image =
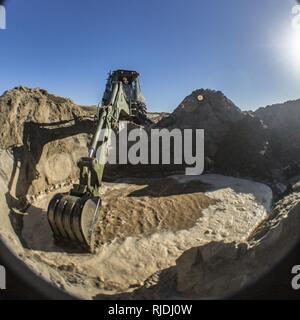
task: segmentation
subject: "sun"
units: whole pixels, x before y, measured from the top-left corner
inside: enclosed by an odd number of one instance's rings
[[[290,29],[290,33],[286,34],[285,40],[286,38],[285,45],[285,54],[287,61],[291,68],[295,70],[296,71],[300,71],[300,29],[298,28],[296,29]]]
[[[299,63],[300,65],[300,30],[298,29],[293,29],[290,36],[289,42],[289,46],[290,54],[294,61]]]
[[[290,24],[284,23],[277,30],[274,34],[275,27],[270,38],[270,41],[273,53],[276,53],[274,57],[278,68],[284,69],[289,75],[295,77],[299,80],[300,74],[300,25]]]

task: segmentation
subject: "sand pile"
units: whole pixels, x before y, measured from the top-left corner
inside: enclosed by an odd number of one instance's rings
[[[177,128],[184,129],[188,128],[199,129],[205,129],[205,146],[206,170],[237,176],[250,177],[265,181],[271,184],[275,181],[285,184],[289,189],[290,179],[300,174],[300,131],[299,127],[300,115],[300,100],[293,101],[261,108],[254,112],[243,112],[221,92],[217,91],[200,89],[195,91],[184,99],[172,114],[158,122],[157,126],[170,129]]]
[[[300,119],[300,100],[293,101],[289,101],[281,104],[277,104],[258,109],[255,113],[256,116],[263,120],[268,127],[270,134],[270,145],[272,146],[276,161],[273,165],[274,170],[280,170],[280,168],[284,168],[283,174],[288,178],[295,176],[300,174],[300,125],[299,127]]]
[[[55,96],[42,89],[31,89],[23,87],[19,87],[4,93],[0,98],[0,110],[1,114],[0,123],[1,129],[0,144],[3,149],[24,145],[26,140],[26,133],[25,123],[51,124],[52,126],[62,124],[65,120],[66,122],[85,117],[89,114],[78,106],[74,104],[71,100]]]
[[[206,157],[213,159],[224,136],[228,131],[232,125],[243,118],[243,114],[239,108],[221,92],[217,91],[200,89],[195,91],[184,99],[170,116],[161,120],[157,125],[161,127],[166,127],[170,129],[177,128],[184,129],[188,129],[192,128],[205,130],[205,141]]]
[[[11,206],[20,209],[26,206],[31,197],[57,187],[61,184],[69,183],[78,177],[76,160],[87,153],[87,142],[93,127],[92,115],[75,104],[70,100],[54,96],[42,89],[29,89],[21,87],[4,93],[0,98],[0,110],[1,114],[0,121],[1,132],[0,139],[0,147],[4,150],[9,150],[14,160],[13,168],[8,187],[11,191],[8,200]]]
[[[271,181],[275,178],[272,169],[274,167],[277,158],[272,149],[272,145],[270,143],[270,133],[267,127],[262,120],[250,114],[245,114],[242,120],[234,123],[223,138],[222,143],[219,147],[215,159],[215,166],[222,172],[231,175],[238,175],[260,179],[268,179]]]

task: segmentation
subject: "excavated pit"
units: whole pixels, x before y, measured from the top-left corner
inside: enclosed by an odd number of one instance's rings
[[[56,245],[46,218],[46,209],[49,201],[53,194],[60,191],[68,191],[72,182],[68,180],[52,186],[31,197],[32,201],[31,205],[24,213],[8,208],[5,197],[1,199],[1,238],[5,240],[11,249],[37,273],[53,284],[75,296],[88,299],[95,298],[150,298],[191,297],[196,298],[222,297],[232,294],[254,280],[250,274],[255,271],[255,278],[262,274],[284,255],[297,239],[298,235],[291,233],[286,235],[289,239],[294,234],[294,241],[290,241],[288,247],[280,245],[275,256],[270,255],[268,247],[262,241],[274,225],[261,224],[270,218],[272,193],[269,187],[257,182],[218,175],[208,175],[193,177],[178,175],[164,178],[150,179],[124,179],[104,184],[102,191],[103,205],[100,222],[96,229],[97,249],[95,254],[83,254]],[[214,258],[221,263],[232,265],[224,275],[214,278],[219,271],[206,270],[206,266],[210,268],[215,265]],[[205,257],[200,264],[197,273],[185,269],[194,267],[192,261],[195,257],[190,250],[199,250]],[[1,151],[1,160],[6,164],[9,174],[13,167],[13,157],[6,151]],[[281,233],[277,239],[272,236],[267,236],[267,243],[282,242]],[[1,189],[7,191],[5,176],[1,175]],[[247,281],[241,276],[240,268],[248,277]],[[230,275],[231,284],[224,289]],[[55,156],[56,166],[60,167],[59,160]],[[269,263],[263,262],[258,258],[265,260],[268,255]],[[295,195],[291,207],[297,203]],[[202,288],[210,284],[206,291]],[[211,292],[212,282],[215,289]],[[258,235],[254,242],[256,231]]]
[[[161,179],[129,179],[103,185],[101,220],[96,229],[97,251],[93,255],[79,253],[67,248],[58,246],[54,243],[52,234],[46,218],[46,211],[49,201],[54,193],[60,191],[68,191],[70,181],[61,189],[62,184],[57,185],[58,190],[39,193],[25,213],[12,212],[6,217],[11,219],[5,222],[11,226],[9,231],[1,228],[1,236],[14,241],[9,244],[37,272],[56,285],[74,295],[84,298],[118,294],[144,288],[149,278],[175,265],[178,258],[186,251],[213,242],[245,242],[259,225],[268,216],[272,196],[271,191],[267,186],[245,180],[216,175],[207,175],[198,177],[174,176]],[[174,295],[176,291],[168,293]]]
[[[18,90],[3,96],[10,113],[18,115],[17,119],[7,117],[10,126],[2,125],[0,159],[0,237],[17,257],[36,273],[52,284],[74,296],[87,299],[114,298],[136,299],[145,298],[165,299],[176,298],[213,298],[230,296],[250,284],[272,268],[288,253],[299,240],[300,213],[299,194],[294,192],[273,205],[272,190],[267,185],[247,179],[242,179],[216,174],[191,177],[178,174],[155,178],[125,178],[104,183],[102,190],[103,204],[100,221],[96,228],[97,249],[95,254],[84,254],[55,244],[46,216],[46,210],[50,199],[55,193],[69,190],[78,177],[76,161],[86,154],[91,131],[91,115],[69,101],[46,95],[44,91],[25,90],[21,97]],[[50,122],[46,122],[40,110],[47,110],[47,118]],[[39,112],[32,106],[38,96]]]

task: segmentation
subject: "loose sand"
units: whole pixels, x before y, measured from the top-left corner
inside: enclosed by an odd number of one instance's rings
[[[64,249],[55,245],[46,217],[46,210],[51,194],[40,197],[29,209],[24,217],[21,238],[25,248],[24,255],[33,262],[34,267],[53,283],[75,295],[86,298],[91,298],[100,294],[116,294],[143,287],[148,278],[160,271],[175,265],[177,260],[186,250],[215,241],[234,242],[245,242],[254,231],[268,216],[272,198],[272,192],[267,186],[250,181],[215,175],[208,175],[200,177],[174,176],[163,179],[121,181],[103,185],[103,203],[102,218],[96,230],[98,242],[97,254],[87,255],[80,253],[65,253]]]

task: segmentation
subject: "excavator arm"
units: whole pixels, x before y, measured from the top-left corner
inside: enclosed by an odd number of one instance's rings
[[[94,134],[89,148],[87,157],[81,158],[78,162],[80,173],[78,184],[74,184],[70,192],[66,194],[56,194],[49,203],[47,215],[49,223],[53,232],[55,240],[60,243],[74,244],[77,248],[79,246],[90,251],[94,250],[93,244],[94,242],[93,234],[94,228],[99,218],[101,205],[100,190],[105,165],[108,155],[109,146],[112,130],[117,128],[120,120],[126,120],[132,118],[131,102],[125,92],[121,81],[114,81],[112,87],[110,98],[106,105],[99,107],[97,127]]]
[[[80,184],[74,186],[73,195],[82,196],[87,193],[95,197],[99,196],[99,188],[100,188],[103,176],[105,164],[108,156],[108,148],[110,141],[112,130],[117,128],[120,119],[125,119],[130,117],[130,107],[127,102],[125,96],[122,83],[120,82],[115,84],[111,100],[107,106],[99,108],[99,119],[97,127],[90,146],[89,148],[88,157],[81,158],[78,163],[80,170]]]

